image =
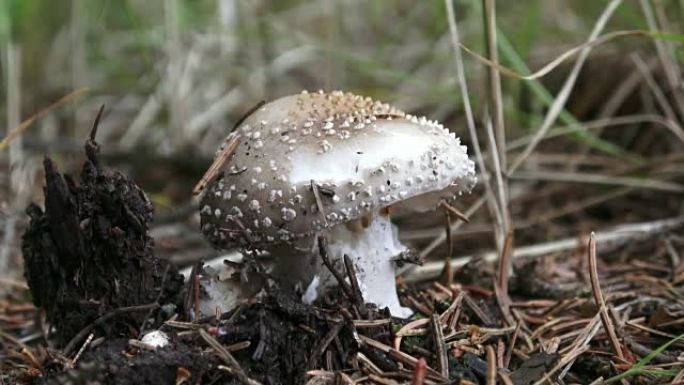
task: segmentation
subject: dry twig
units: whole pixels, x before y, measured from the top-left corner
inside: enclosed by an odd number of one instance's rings
[[[435,349],[435,353],[437,356],[437,369],[444,378],[449,378],[449,369],[447,353],[444,342],[444,337],[441,324],[440,319],[437,313],[433,312],[430,317],[430,324],[432,333],[432,337]]]
[[[222,361],[229,367],[231,372],[236,376],[239,381],[246,385],[262,385],[257,381],[249,378],[243,370],[237,361],[228,350],[204,329],[199,329],[199,334],[206,343],[211,346]]]
[[[596,305],[599,308],[601,319],[604,329],[608,335],[611,346],[615,354],[622,360],[624,360],[624,356],[620,344],[618,340],[611,320],[609,316],[604,298],[601,289],[598,277],[596,254],[596,242],[594,232],[590,236],[588,249],[589,269],[592,291]]]
[[[239,144],[239,135],[232,134],[227,138],[227,142],[222,150],[215,159],[214,161],[193,189],[193,195],[197,195],[201,193],[212,180],[218,175],[219,171],[237,148]]]

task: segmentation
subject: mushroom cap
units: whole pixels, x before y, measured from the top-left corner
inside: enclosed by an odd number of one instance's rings
[[[323,229],[356,219],[383,207],[428,193],[436,199],[451,199],[472,188],[475,182],[475,168],[460,140],[439,123],[409,115],[389,105],[362,96],[336,91],[329,93],[302,93],[281,98],[264,105],[245,119],[232,135],[239,135],[240,142],[232,158],[224,163],[220,173],[207,187],[200,203],[202,231],[214,245],[223,248],[242,246],[263,247],[272,244],[287,242],[310,236]]]

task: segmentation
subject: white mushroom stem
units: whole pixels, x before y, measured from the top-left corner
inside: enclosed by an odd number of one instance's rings
[[[311,303],[338,283],[323,262],[318,252],[317,237],[322,234],[328,241],[328,257],[336,271],[344,272],[344,255],[348,255],[356,269],[356,275],[364,301],[375,304],[380,308],[388,307],[393,316],[406,318],[412,315],[412,311],[400,304],[396,290],[394,258],[408,249],[398,239],[398,230],[387,215],[376,214],[364,228],[360,223],[356,226],[337,225],[297,244],[300,246],[284,245],[269,250],[273,257],[272,274],[284,288],[301,290],[303,302]],[[258,277],[252,277],[246,282],[242,282],[230,267],[220,264],[204,266],[204,278],[201,282],[204,292],[199,305],[202,315],[213,315],[217,308],[222,312],[227,311],[255,295],[263,283]]]
[[[399,241],[397,227],[392,223],[387,215],[376,215],[368,227],[360,231],[351,231],[345,226],[336,226],[327,231],[328,245],[328,252],[331,260],[343,261],[344,255],[349,255],[356,268],[356,274],[363,297],[366,302],[374,303],[381,308],[388,307],[392,315],[399,317],[409,317],[413,312],[409,309],[401,306],[397,294],[395,280],[395,264],[392,259],[408,249]],[[338,261],[337,266],[342,265]]]
[[[356,268],[356,275],[364,301],[375,304],[381,308],[388,307],[392,315],[405,318],[413,314],[410,309],[401,306],[396,290],[394,257],[406,251],[406,247],[399,241],[396,226],[392,224],[388,216],[377,215],[370,222],[369,227],[350,230],[347,226],[339,225],[320,232],[328,241],[328,256],[334,268],[341,272],[344,271],[344,255],[348,255]],[[338,284],[318,254],[318,248],[314,240],[309,256],[301,252],[287,252],[283,250],[274,251],[275,263],[273,274],[282,284],[292,287],[298,283],[304,291],[303,300],[310,303],[332,287]]]

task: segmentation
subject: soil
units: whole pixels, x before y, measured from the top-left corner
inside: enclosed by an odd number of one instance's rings
[[[130,348],[126,339],[107,339],[103,344],[84,354],[76,369],[58,370],[35,383],[58,385],[107,384],[133,385],[138,384],[175,384],[177,378],[182,377],[187,373],[191,383],[209,383],[216,379],[210,373],[210,368],[217,366],[219,362],[214,356],[204,353],[200,345],[177,342],[171,347],[158,349],[154,351],[136,350]]]

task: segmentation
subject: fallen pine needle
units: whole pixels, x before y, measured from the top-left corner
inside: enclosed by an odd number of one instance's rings
[[[75,99],[88,91],[88,88],[80,88],[69,93],[59,99],[36,113],[30,117],[24,120],[21,124],[10,131],[8,133],[0,142],[0,151],[2,151],[8,146],[11,141],[20,135],[32,125],[36,120],[40,119],[56,108],[70,101]]]
[[[613,325],[609,316],[604,298],[601,289],[598,277],[596,254],[596,245],[595,234],[592,232],[590,236],[588,249],[589,267],[589,272],[593,296],[597,307],[599,308],[601,320],[603,324],[604,329],[608,335],[611,346],[616,355],[622,360],[624,360],[624,356],[615,332]]]

